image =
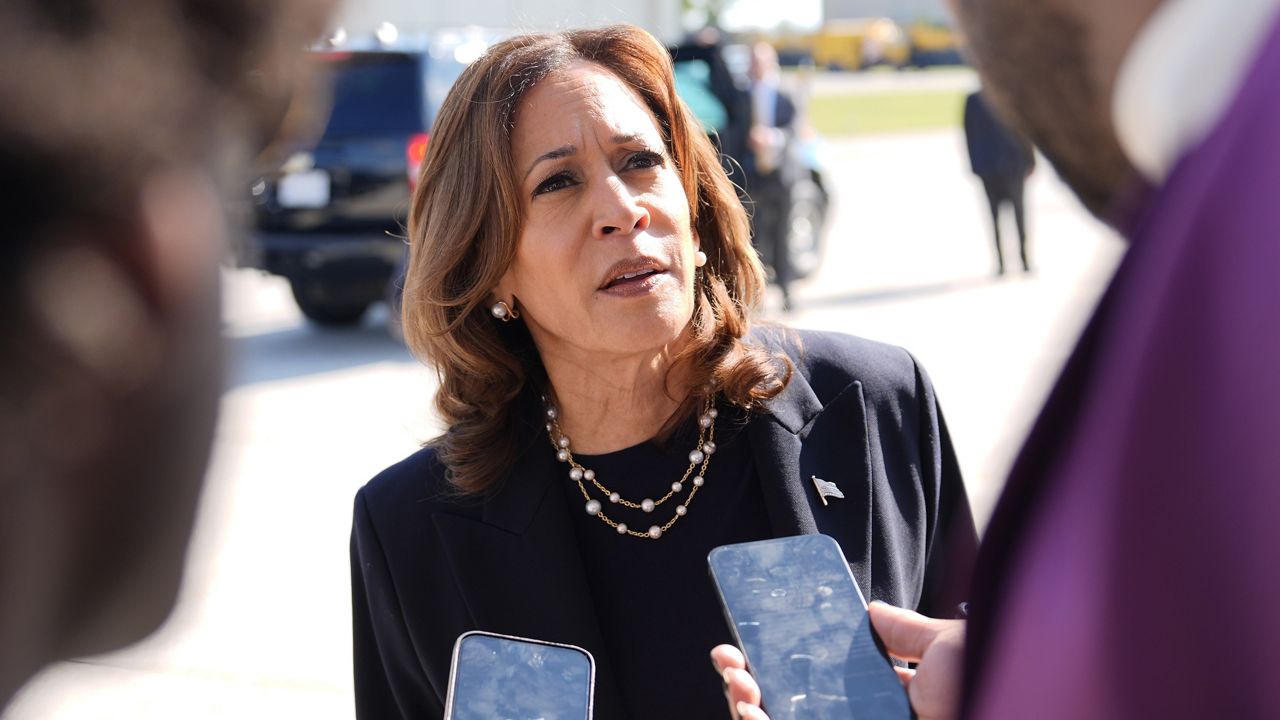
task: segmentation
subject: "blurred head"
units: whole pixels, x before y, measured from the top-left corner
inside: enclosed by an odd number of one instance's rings
[[[6,206],[6,240],[0,248],[0,305],[8,310],[0,339],[0,586],[0,706],[28,674],[52,659],[106,651],[139,639],[163,621],[175,599],[210,441],[221,378],[217,263],[226,242],[222,191],[246,179],[236,170],[281,121],[302,62],[298,50],[324,19],[318,3],[224,0],[140,0],[128,4],[101,0],[17,0],[0,8],[0,191]]]
[[[749,74],[752,81],[756,82],[776,76],[779,71],[779,61],[775,48],[768,43],[762,41],[752,44],[749,68]]]
[[[638,27],[616,27],[517,37],[496,45],[462,74],[438,113],[410,219],[411,246],[403,305],[406,340],[442,377],[435,404],[450,428],[439,447],[457,488],[471,492],[488,489],[510,463],[514,450],[512,403],[528,384],[545,385],[544,358],[556,353],[639,354],[670,350],[693,387],[712,381],[746,404],[768,394],[775,371],[740,342],[763,288],[763,272],[750,242],[746,215],[709,139],[675,92],[670,56],[662,45]],[[520,319],[506,325],[495,320],[489,309],[499,299],[519,311]],[[697,400],[672,387],[673,396],[694,408]],[[704,268],[695,269],[694,256],[699,248],[709,258]]]
[[[1134,178],[1134,169],[1122,151],[1112,120],[1112,95],[1118,69],[1136,33],[1161,0],[950,0],[964,31],[974,63],[982,75],[991,104],[1013,125],[1024,132],[1044,153],[1091,212],[1105,214],[1119,191]]]

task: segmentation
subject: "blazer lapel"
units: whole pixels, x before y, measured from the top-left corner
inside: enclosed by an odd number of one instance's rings
[[[556,461],[550,447],[536,440],[527,444],[515,466],[521,468],[519,476],[508,476],[498,493],[486,502],[479,519],[440,513],[433,518],[476,629],[577,645],[588,650],[596,660],[595,717],[625,718],[610,661],[604,646],[568,508],[555,488],[564,466]]]
[[[805,378],[797,371],[785,391],[769,404],[770,414],[752,423],[751,438],[763,494],[775,536],[821,533],[836,538],[850,560],[850,566],[865,596],[871,586],[870,560],[872,504],[871,462],[861,382],[854,381],[823,403]],[[835,484],[845,498],[831,498],[824,504],[814,482],[813,477]]]
[[[798,474],[802,449],[801,431],[823,410],[821,404],[807,383],[797,371],[784,391],[768,405],[769,414],[755,419],[748,429],[768,514],[776,537],[818,533],[818,529],[804,488]]]

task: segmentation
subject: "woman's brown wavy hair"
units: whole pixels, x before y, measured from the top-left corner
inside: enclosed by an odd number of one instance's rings
[[[713,387],[728,403],[751,410],[783,390],[792,372],[790,364],[745,341],[750,315],[765,289],[764,271],[750,241],[748,219],[718,153],[692,113],[677,96],[670,54],[653,36],[633,25],[514,37],[497,44],[464,71],[444,101],[435,121],[409,218],[410,250],[404,286],[403,325],[406,342],[418,357],[436,369],[440,383],[434,402],[448,430],[434,442],[453,488],[464,495],[488,492],[510,469],[518,452],[520,395],[530,388],[546,392],[546,375],[523,322],[499,323],[489,314],[493,290],[514,259],[521,230],[523,205],[511,154],[511,137],[517,109],[523,95],[548,75],[576,61],[588,61],[607,68],[638,93],[656,119],[689,200],[691,223],[709,260],[695,278],[695,305],[686,347],[672,363],[695,388]],[[694,390],[668,424],[667,431],[697,410],[707,391]]]

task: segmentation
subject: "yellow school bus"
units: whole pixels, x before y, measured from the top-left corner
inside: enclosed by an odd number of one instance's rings
[[[953,28],[946,24],[938,22],[915,22],[906,27],[906,32],[911,49],[911,64],[919,66],[959,64],[963,63],[960,47],[961,43],[958,35]]]
[[[829,21],[815,33],[812,48],[813,59],[816,66],[830,69],[855,70],[874,65],[884,64],[896,67],[906,66],[911,56],[911,44],[907,35],[897,23],[887,18],[836,19]]]

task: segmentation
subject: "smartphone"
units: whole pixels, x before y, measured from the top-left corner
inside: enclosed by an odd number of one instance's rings
[[[584,649],[575,646],[485,632],[475,631],[462,634],[455,643],[447,692],[445,720],[591,720],[595,669],[593,657]]]
[[[824,535],[805,535],[717,547],[708,556],[711,575],[733,634],[762,692],[763,707],[772,720],[831,719],[907,720],[914,717],[903,688],[870,623],[864,598],[836,540]]]

